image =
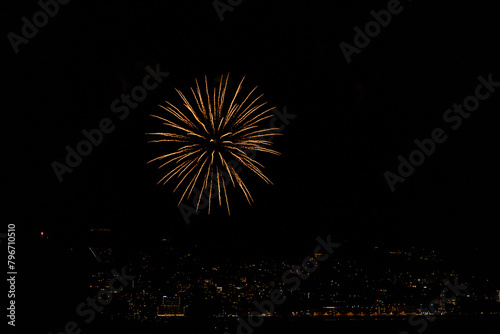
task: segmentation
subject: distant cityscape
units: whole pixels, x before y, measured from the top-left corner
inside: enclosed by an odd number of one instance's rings
[[[265,311],[259,315],[269,317],[313,317],[329,319],[376,319],[403,318],[413,315],[448,317],[457,317],[473,315],[500,315],[500,285],[488,277],[463,274],[455,271],[433,250],[409,246],[403,249],[393,249],[383,246],[373,246],[368,257],[341,251],[319,265],[318,270],[311,273],[300,272],[297,268],[302,259],[298,258],[296,262],[268,259],[255,262],[242,262],[226,259],[208,260],[195,252],[181,252],[172,247],[168,239],[159,237],[158,246],[152,251],[144,250],[133,256],[127,265],[127,271],[135,275],[132,283],[114,296],[111,304],[103,312],[102,316],[111,319],[137,320],[151,322],[174,318],[216,318],[245,317],[256,310],[254,302],[269,299],[270,290],[280,289],[287,300],[271,312]],[[88,273],[89,295],[96,295],[100,290],[109,289],[108,282],[112,276],[111,269],[118,269],[113,248],[105,245],[106,235],[112,232],[105,228],[92,228],[89,232],[91,242],[88,246],[89,253],[95,261],[95,270]],[[282,278],[286,271],[289,278],[302,275],[302,284],[295,289],[290,289],[294,285]],[[463,287],[459,296],[452,293],[457,283]],[[46,235],[41,234],[41,239],[49,242]]]

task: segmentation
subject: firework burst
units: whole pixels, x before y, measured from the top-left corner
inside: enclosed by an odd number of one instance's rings
[[[177,150],[150,160],[148,163],[157,161],[162,162],[159,169],[169,166],[169,171],[157,182],[165,184],[174,178],[178,180],[174,192],[180,188],[184,189],[178,204],[185,198],[189,198],[195,188],[200,189],[195,210],[198,210],[203,191],[208,191],[208,214],[210,211],[212,194],[217,194],[219,206],[221,206],[223,197],[230,215],[229,204],[226,187],[229,183],[241,189],[250,205],[253,201],[252,196],[233,166],[239,164],[246,167],[261,178],[268,184],[272,184],[271,180],[264,175],[262,164],[249,157],[248,152],[259,151],[280,155],[280,153],[270,148],[272,144],[269,138],[278,134],[278,128],[263,128],[258,124],[274,115],[270,112],[274,107],[265,110],[266,102],[259,101],[263,95],[252,97],[256,87],[244,98],[239,98],[245,77],[240,82],[233,97],[226,97],[229,74],[220,78],[219,84],[211,93],[205,75],[205,87],[201,87],[196,79],[196,87],[190,88],[195,103],[190,102],[180,90],[176,89],[183,102],[182,111],[167,100],[165,106],[159,106],[167,112],[167,118],[156,115],[150,115],[161,120],[168,131],[147,134],[157,137],[151,143],[167,142],[178,144]]]

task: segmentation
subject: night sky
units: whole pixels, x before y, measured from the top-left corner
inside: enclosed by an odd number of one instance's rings
[[[360,246],[369,244],[420,245],[456,254],[459,263],[481,263],[488,269],[498,258],[498,233],[493,232],[498,222],[498,121],[500,87],[454,132],[443,120],[443,112],[474,92],[480,75],[500,81],[499,20],[493,1],[480,5],[475,1],[403,1],[403,10],[348,64],[338,45],[342,42],[353,44],[355,26],[362,28],[372,17],[369,12],[387,8],[387,1],[244,1],[220,19],[211,1],[143,1],[69,2],[15,55],[6,36],[2,44],[4,63],[4,121],[4,161],[10,219],[18,225],[18,241],[28,267],[41,231],[70,247],[84,247],[83,232],[94,226],[111,227],[120,239],[114,241],[125,248],[166,236],[180,247],[198,247],[200,252],[217,256],[294,256],[301,260],[314,244],[316,237],[331,234],[334,240]],[[257,85],[268,103],[295,116],[274,142],[282,157],[259,153],[256,159],[266,165],[265,173],[275,184],[271,187],[247,171],[241,172],[256,202],[250,207],[239,189],[230,191],[231,216],[217,206],[209,216],[205,209],[186,224],[176,205],[180,194],[172,194],[173,185],[156,186],[161,174],[147,162],[162,149],[147,143],[145,134],[159,125],[147,115],[161,112],[157,105],[166,100],[180,102],[173,88],[185,91],[206,74],[211,85],[221,75],[230,72],[236,82],[246,74],[245,92]],[[81,130],[96,128],[102,118],[110,118],[116,127],[60,184],[51,166],[54,161],[64,162],[66,144],[74,148],[83,137]],[[413,140],[429,138],[433,128],[444,128],[448,137],[404,183],[397,183],[395,193],[389,189],[383,172],[397,172],[399,155],[406,157],[416,148]],[[156,67],[171,74],[122,120],[109,108],[113,101],[142,83],[146,66]],[[8,32],[20,33],[23,16],[31,17],[40,7],[33,1],[26,5],[2,4],[0,10],[4,37]],[[63,254],[50,260],[71,267],[79,264],[64,262]]]

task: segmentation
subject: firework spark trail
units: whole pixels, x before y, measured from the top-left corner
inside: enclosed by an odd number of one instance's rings
[[[251,97],[257,88],[253,88],[241,103],[237,102],[245,76],[240,82],[227,108],[223,105],[226,100],[227,86],[230,75],[222,76],[218,87],[214,87],[211,96],[206,75],[205,79],[205,87],[200,88],[199,81],[195,79],[196,87],[190,89],[195,101],[193,105],[180,90],[175,89],[181,99],[186,110],[182,111],[170,102],[166,101],[166,106],[159,105],[172,119],[155,115],[149,115],[162,121],[169,131],[146,134],[161,137],[148,142],[153,143],[173,143],[182,145],[176,151],[156,157],[148,162],[161,161],[159,169],[171,163],[176,163],[158,182],[164,185],[175,176],[180,180],[173,191],[175,192],[182,184],[185,188],[178,204],[179,206],[184,197],[189,198],[198,180],[202,185],[197,202],[196,211],[198,211],[203,190],[209,190],[209,204],[208,213],[210,213],[212,191],[216,189],[218,196],[218,204],[222,207],[222,196],[225,201],[228,213],[230,213],[226,184],[231,184],[240,188],[249,204],[254,201],[246,185],[233,168],[227,161],[236,160],[254,173],[267,183],[272,185],[271,180],[265,176],[262,170],[264,166],[247,155],[244,150],[248,151],[261,151],[276,155],[281,155],[278,151],[271,149],[272,141],[263,139],[282,134],[275,131],[280,128],[259,128],[260,122],[273,116],[270,112],[274,107],[261,111],[267,102],[258,102],[263,95],[259,95],[255,99]]]

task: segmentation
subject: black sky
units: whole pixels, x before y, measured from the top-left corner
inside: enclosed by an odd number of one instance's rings
[[[337,239],[360,243],[418,244],[466,254],[477,247],[490,250],[487,264],[498,255],[497,236],[493,231],[497,224],[498,148],[497,115],[500,91],[492,95],[457,131],[449,131],[449,138],[392,194],[382,173],[397,170],[398,154],[406,157],[415,147],[413,140],[427,138],[435,127],[444,127],[443,112],[474,92],[479,74],[500,79],[499,24],[493,2],[478,5],[476,1],[403,1],[404,10],[347,65],[338,44],[343,41],[353,44],[354,28],[371,20],[370,11],[384,9],[388,1],[244,1],[220,21],[210,1],[151,1],[69,2],[16,56],[5,37],[3,43],[5,83],[6,110],[6,175],[15,221],[22,227],[25,250],[42,230],[71,244],[81,242],[81,234],[93,225],[110,226],[119,233],[123,246],[164,235],[186,246],[198,245],[209,254],[302,254],[310,249],[316,237],[331,234]],[[275,186],[269,186],[244,171],[256,203],[250,208],[239,191],[232,191],[230,218],[222,209],[209,216],[204,210],[186,225],[176,205],[178,194],[171,195],[172,186],[156,187],[157,170],[145,164],[158,150],[146,144],[145,133],[158,124],[147,118],[166,99],[175,99],[174,88],[185,90],[206,74],[211,80],[230,71],[235,80],[247,75],[246,90],[257,85],[269,103],[298,116],[283,130],[284,136],[276,140],[276,148],[284,154],[280,157],[259,156]],[[74,146],[83,138],[81,130],[95,128],[105,116],[112,119],[117,128],[60,184],[50,164],[64,159],[66,145]],[[171,75],[121,122],[109,109],[112,101],[142,82],[146,67],[158,64]],[[21,31],[21,16],[30,16],[39,9],[34,1],[24,7],[1,6],[4,34]]]

